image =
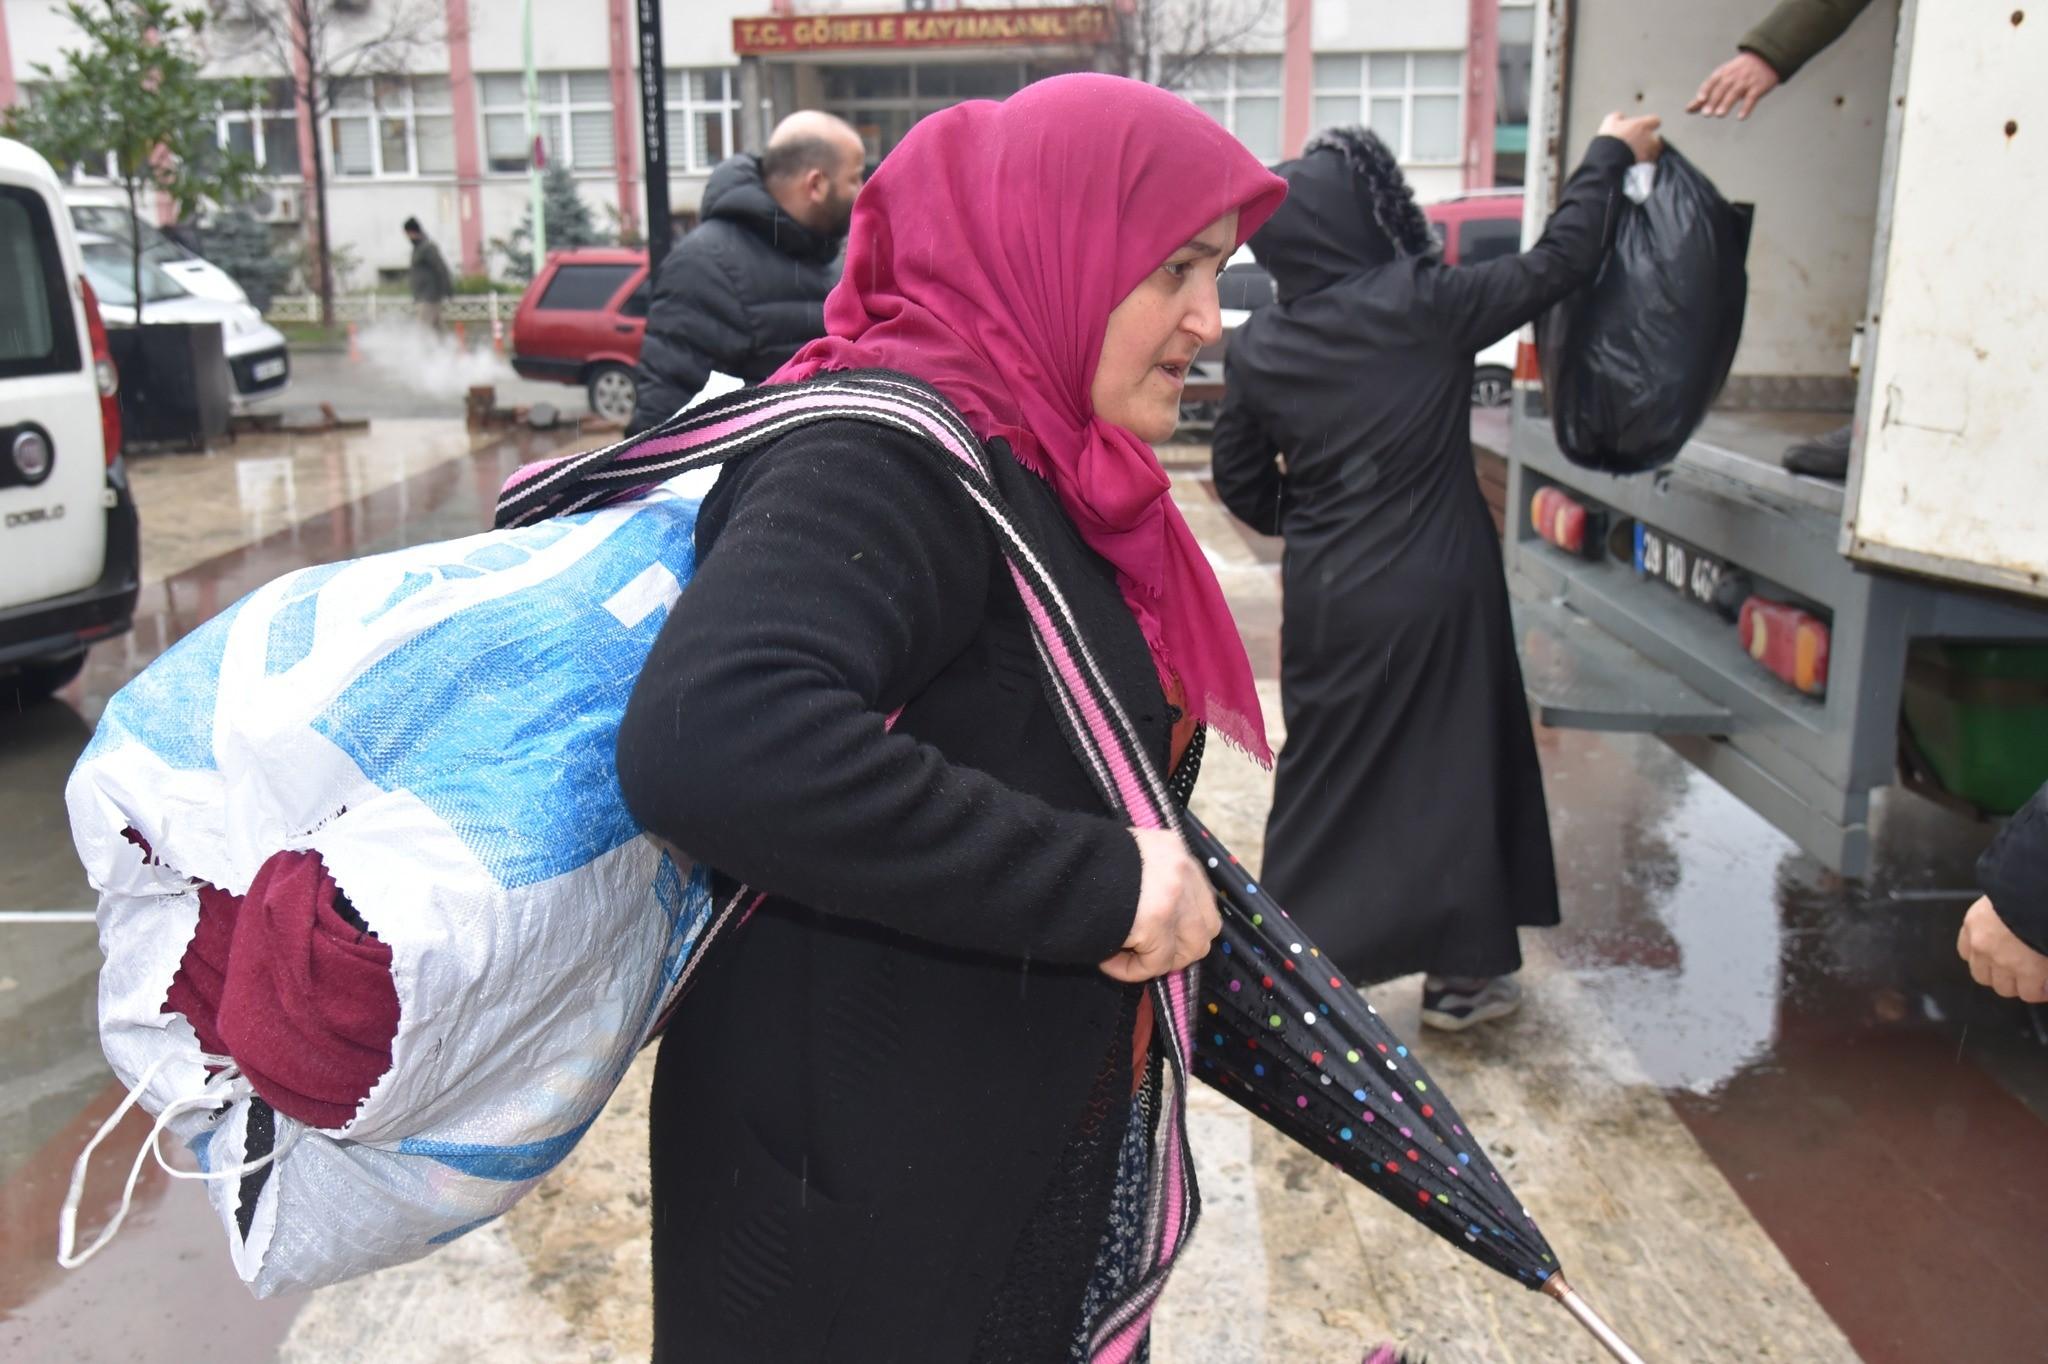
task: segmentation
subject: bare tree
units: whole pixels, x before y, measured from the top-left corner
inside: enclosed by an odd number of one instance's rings
[[[1270,25],[1277,0],[1136,0],[1128,9],[1118,6],[1111,50],[1112,59],[1123,74],[1175,90],[1185,87],[1206,61],[1244,49],[1252,38]]]
[[[334,325],[334,276],[329,218],[327,150],[320,137],[325,118],[333,110],[337,91],[353,81],[406,72],[416,51],[444,39],[451,43],[466,41],[467,35],[445,32],[445,11],[439,0],[212,0],[222,48],[258,46],[292,86],[301,117],[311,117],[312,165],[301,168],[313,188],[315,229],[313,260],[322,326]]]

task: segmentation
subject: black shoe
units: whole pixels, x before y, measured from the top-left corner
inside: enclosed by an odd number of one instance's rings
[[[1783,467],[1794,473],[1834,481],[1844,480],[1847,472],[1852,438],[1852,424],[1845,424],[1835,430],[1794,444],[1785,451],[1782,460]]]

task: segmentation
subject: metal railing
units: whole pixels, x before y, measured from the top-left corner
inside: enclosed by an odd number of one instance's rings
[[[415,307],[408,298],[398,295],[362,294],[335,297],[334,314],[336,323],[370,323],[411,318]],[[495,293],[453,296],[443,303],[442,316],[444,323],[461,321],[509,324],[518,306],[518,295]],[[320,299],[311,295],[281,295],[273,297],[264,315],[269,322],[311,323],[320,319]]]

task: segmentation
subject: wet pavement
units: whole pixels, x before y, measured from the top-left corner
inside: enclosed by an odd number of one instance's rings
[[[1902,792],[1880,802],[1873,877],[1853,884],[1828,875],[1753,814],[1652,739],[1539,730],[1565,909],[1561,930],[1527,934],[1529,1004],[1517,1019],[1453,1039],[1416,1034],[1414,980],[1388,983],[1374,997],[1460,1102],[1584,1289],[1656,1360],[1755,1360],[1887,1364],[2048,1360],[2048,1012],[1997,1000],[1972,984],[1952,948],[1986,831]],[[628,1359],[647,1353],[643,1064],[577,1152],[512,1214],[425,1261],[310,1297],[256,1303],[236,1281],[199,1186],[146,1170],[129,1222],[103,1256],[72,1274],[54,1266],[55,1219],[77,1151],[119,1099],[93,1037],[94,929],[54,918],[0,926],[0,1358],[31,1360]],[[92,896],[68,848],[61,785],[108,696],[157,653],[245,592],[287,569],[478,530],[501,477],[536,448],[472,443],[448,421],[380,421],[364,435],[244,440],[224,454],[137,462],[147,581],[134,633],[96,648],[85,674],[55,702],[0,719],[0,912],[89,910]],[[1389,1337],[1441,1364],[1553,1364],[1598,1358],[1556,1307],[1481,1270],[1213,1094],[1192,1100],[1205,1223],[1159,1314],[1158,1364],[1355,1360]],[[1231,596],[1277,721],[1278,548],[1228,521],[1188,450],[1174,452],[1175,489]],[[1197,808],[1224,839],[1255,861],[1271,779],[1224,755],[1205,774]],[[147,1124],[132,1114],[97,1160],[81,1228],[101,1226]]]

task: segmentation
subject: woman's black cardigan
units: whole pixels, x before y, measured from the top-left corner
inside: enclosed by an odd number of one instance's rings
[[[1126,1045],[1131,992],[1096,970],[1126,939],[1141,877],[1135,844],[1071,753],[1054,719],[1025,617],[990,529],[934,454],[913,438],[859,422],[805,428],[727,469],[698,521],[699,569],[659,636],[633,694],[619,738],[619,774],[627,804],[648,829],[717,869],[723,894],[741,880],[775,895],[711,961],[672,1021],[657,1068],[653,1121],[656,1360],[969,1360],[1027,1225],[1044,1206],[1107,1057]],[[996,445],[990,453],[1010,514],[1037,539],[1140,736],[1164,771],[1171,723],[1154,667],[1109,565],[1081,542],[1050,489]],[[1061,1296],[1087,1277],[1073,1264]]]

